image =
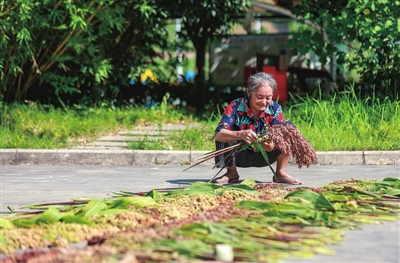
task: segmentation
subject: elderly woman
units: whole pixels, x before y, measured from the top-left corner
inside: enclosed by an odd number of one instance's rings
[[[264,72],[260,72],[250,76],[244,98],[239,98],[231,102],[226,108],[215,132],[215,138],[217,150],[236,144],[240,141],[250,144],[254,142],[258,139],[258,134],[262,134],[269,125],[276,125],[281,123],[283,119],[283,114],[281,106],[276,102],[272,100],[273,95],[277,89],[277,81],[270,75]],[[269,165],[260,152],[251,147],[246,148],[248,149],[237,152],[231,152],[217,156],[215,160],[217,167],[222,168],[226,166],[227,170],[225,174],[215,179],[214,183],[222,184],[238,182],[239,176],[236,167],[264,167]],[[290,156],[282,152],[276,148],[273,141],[265,140],[261,140],[261,147],[266,151],[270,164],[276,163],[276,173],[273,177],[273,182],[297,185],[302,183],[298,180],[287,173],[286,169]]]

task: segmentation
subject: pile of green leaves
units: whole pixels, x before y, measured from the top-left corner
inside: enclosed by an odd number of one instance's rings
[[[343,237],[341,230],[356,228],[363,224],[379,223],[383,220],[397,220],[399,216],[400,179],[387,178],[382,181],[364,180],[336,181],[324,187],[318,188],[283,188],[274,184],[256,184],[253,179],[248,179],[239,184],[223,186],[204,182],[197,182],[183,188],[159,189],[145,193],[117,192],[114,197],[102,200],[98,199],[79,199],[64,203],[36,205],[29,207],[37,211],[20,214],[13,214],[0,219],[1,232],[0,237],[2,258],[3,262],[15,262],[40,257],[41,262],[80,262],[84,260],[91,262],[107,262],[130,258],[142,262],[159,262],[176,260],[197,261],[220,259],[232,254],[235,262],[271,262],[288,257],[310,258],[316,253],[333,254],[328,245],[339,244]],[[230,252],[215,253],[217,246],[224,244]],[[87,255],[97,254],[93,259]],[[68,248],[61,251],[60,247]]]

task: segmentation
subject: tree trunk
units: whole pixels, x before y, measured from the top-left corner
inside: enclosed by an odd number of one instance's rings
[[[195,87],[195,91],[194,95],[196,96],[195,105],[193,105],[197,110],[199,112],[203,111],[205,106],[208,101],[208,88],[206,84],[205,64],[205,60],[207,44],[207,39],[203,37],[198,39],[201,41],[196,42],[195,49],[196,47],[196,68]]]

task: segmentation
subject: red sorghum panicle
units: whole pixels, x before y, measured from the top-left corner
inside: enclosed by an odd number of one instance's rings
[[[294,157],[299,168],[303,166],[309,167],[312,164],[317,164],[317,159],[316,152],[308,141],[304,138],[299,130],[292,123],[285,120],[279,125],[268,126],[267,138],[275,142],[277,148],[282,152],[289,155],[289,156]]]

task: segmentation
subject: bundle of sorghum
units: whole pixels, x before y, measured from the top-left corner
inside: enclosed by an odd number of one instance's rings
[[[280,150],[283,153],[287,154],[291,157],[294,157],[299,168],[303,166],[309,167],[312,164],[317,164],[317,157],[315,151],[311,145],[302,135],[293,123],[289,120],[283,120],[280,124],[267,127],[265,134],[258,134],[259,139],[251,145],[260,150],[261,145],[255,145],[260,143],[261,140],[271,140],[275,142],[276,148]],[[201,160],[183,170],[184,171],[222,154],[229,152],[237,152],[246,149],[249,145],[242,141],[241,142],[228,147],[210,152],[199,158]]]
[[[269,126],[267,134],[263,136],[263,139],[271,140],[275,142],[277,148],[282,152],[289,155],[289,156],[294,157],[299,168],[303,166],[309,167],[312,164],[317,164],[317,159],[316,152],[308,141],[303,137],[301,133],[292,122],[288,120],[284,120],[280,125]]]

